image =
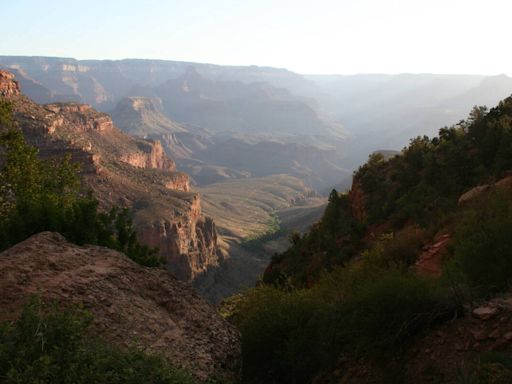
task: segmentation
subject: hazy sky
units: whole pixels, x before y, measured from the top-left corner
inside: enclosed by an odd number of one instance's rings
[[[144,0],[83,0],[79,1],[41,0],[0,0],[2,19],[0,26],[0,55],[37,55],[103,59],[136,58],[151,58],[239,65],[264,65],[287,68],[302,73],[392,73],[407,72],[512,74],[512,50],[510,46],[512,0],[273,0]]]

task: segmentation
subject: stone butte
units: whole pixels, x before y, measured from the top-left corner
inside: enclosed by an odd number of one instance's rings
[[[165,153],[160,142],[134,138],[122,132],[114,126],[109,115],[97,111],[88,105],[75,103],[58,103],[39,105],[22,95],[13,74],[0,70],[0,96],[12,103],[16,123],[22,130],[27,141],[38,148],[41,156],[46,158],[57,157],[71,152],[73,160],[81,164],[85,188],[93,190],[103,210],[115,205],[132,208],[134,212],[134,223],[140,240],[150,246],[158,247],[161,255],[167,259],[167,268],[182,280],[191,281],[212,267],[217,267],[223,256],[218,248],[216,226],[212,219],[202,215],[200,195],[190,191],[188,175],[176,171],[175,163]]]

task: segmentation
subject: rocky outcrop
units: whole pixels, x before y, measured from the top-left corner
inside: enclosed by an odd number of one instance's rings
[[[0,254],[0,320],[12,320],[19,316],[23,304],[31,295],[38,294],[45,300],[56,300],[65,304],[75,303],[84,305],[95,316],[92,325],[95,334],[116,345],[123,347],[137,345],[151,352],[162,353],[173,363],[188,369],[200,379],[216,378],[221,382],[229,382],[237,376],[240,359],[240,344],[238,332],[194,292],[190,286],[178,281],[164,270],[141,267],[121,253],[100,246],[78,246],[68,243],[60,234],[44,232],[30,238]]]
[[[126,154],[121,156],[121,161],[125,162],[136,167],[148,169],[154,168],[166,170],[171,172],[177,170],[174,161],[167,157],[160,142],[158,141],[137,140],[137,145],[140,150],[140,152]]]
[[[171,190],[178,190],[186,192],[190,192],[190,183],[188,175],[184,173],[178,172],[173,172],[165,182],[165,187]]]
[[[67,103],[55,103],[53,104],[46,104],[45,108],[57,114],[65,115],[70,122],[72,122],[76,130],[84,131],[95,130],[101,132],[111,130],[113,127],[113,122],[109,115],[95,111],[89,104]]]
[[[168,269],[179,278],[183,280],[193,280],[204,273],[210,268],[218,266],[221,256],[218,250],[216,226],[210,217],[204,217],[201,212],[201,204],[199,195],[195,194],[191,200],[188,211],[172,221],[162,218],[147,222],[138,223],[140,238],[143,243],[159,248],[161,254],[166,257]]]
[[[98,112],[89,105],[85,104],[69,103],[54,103],[43,106],[49,111],[53,112],[54,116],[52,116],[51,121],[48,125],[47,133],[52,134],[64,126],[67,126],[67,131],[73,133],[98,132],[108,138],[109,133],[114,130],[113,122],[109,115]],[[160,169],[172,172],[176,170],[175,164],[165,153],[164,149],[159,141],[141,140],[133,140],[135,145],[130,148],[126,148],[120,152],[118,156],[120,160],[138,168],[151,169]],[[91,151],[93,146],[92,142],[88,141],[84,145],[82,144],[83,149]],[[77,139],[75,145],[81,140]]]
[[[349,196],[351,209],[352,214],[354,218],[361,222],[365,221],[367,216],[365,208],[365,204],[364,191],[360,182],[353,178],[352,188],[349,192]]]
[[[459,197],[458,204],[459,206],[463,206],[474,201],[488,193],[492,191],[508,191],[512,190],[512,175],[509,175],[499,180],[493,184],[488,184],[477,186],[466,192]]]
[[[20,89],[17,81],[15,81],[13,74],[7,71],[0,70],[0,96],[8,97],[18,95],[20,95]]]
[[[51,104],[46,104],[45,107],[55,113],[75,113],[79,112],[82,113],[87,112],[92,110],[92,108],[89,104],[69,103],[55,103]]]
[[[485,193],[491,190],[492,186],[490,185],[482,185],[473,188],[460,196],[458,201],[458,205],[462,206],[472,201],[481,196]]]

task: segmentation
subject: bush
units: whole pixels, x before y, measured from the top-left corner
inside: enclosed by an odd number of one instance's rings
[[[456,229],[454,249],[455,259],[455,268],[460,269],[468,285],[484,294],[502,291],[509,287],[512,282],[512,200],[504,194],[494,193],[489,196],[464,212]]]
[[[196,381],[187,373],[172,366],[161,356],[149,355],[136,348],[122,350],[111,346],[102,341],[89,337],[88,328],[92,318],[89,313],[78,307],[60,308],[56,305],[46,305],[38,299],[33,299],[25,307],[21,316],[14,324],[3,323],[0,328],[0,375],[2,383],[74,384],[79,383],[119,383],[192,384]]]
[[[436,291],[430,282],[402,272],[390,270],[375,279],[363,280],[343,299],[330,303],[323,309],[321,328],[321,334],[329,338],[330,345],[326,354],[336,356],[343,351],[349,351],[353,354],[379,358],[385,356],[388,352],[399,353],[404,344],[420,332],[426,329],[433,323],[453,314],[456,309],[455,305],[446,299],[442,293]]]
[[[397,269],[391,268],[382,262],[382,256],[375,252],[366,252],[361,261],[336,270],[324,276],[318,284],[309,289],[285,291],[276,287],[262,286],[249,291],[237,300],[233,318],[242,333],[244,367],[243,378],[248,383],[308,383],[321,370],[334,366],[341,355],[356,357],[363,355],[377,360],[390,355],[398,355],[404,345],[435,322],[451,317],[458,308],[445,292],[435,288],[431,282]]]
[[[263,286],[248,291],[237,304],[236,312],[233,319],[242,333],[243,369],[243,381],[259,383],[308,383],[310,378],[318,366],[312,346],[316,336],[316,329],[309,325],[311,319],[317,308],[318,303],[314,302],[309,292],[301,291],[285,292],[273,287]]]
[[[409,226],[395,233],[392,239],[385,241],[382,245],[382,258],[397,268],[407,268],[416,262],[422,247],[426,241],[425,231],[418,227],[414,226]]]

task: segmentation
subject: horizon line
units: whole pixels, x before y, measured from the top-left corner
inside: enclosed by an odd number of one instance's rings
[[[110,58],[79,58],[67,56],[30,55],[12,55],[0,54],[0,58],[22,58],[45,59],[49,59],[70,60],[86,62],[109,62],[132,61],[174,62],[178,63],[220,67],[267,68],[277,70],[282,70],[304,76],[388,76],[411,75],[426,75],[449,76],[475,76],[492,77],[503,76],[510,77],[506,72],[487,74],[479,73],[441,72],[411,71],[387,72],[330,72],[326,73],[300,72],[283,67],[269,65],[247,64],[218,64],[210,62],[154,58],[145,58],[129,57],[112,59]]]

